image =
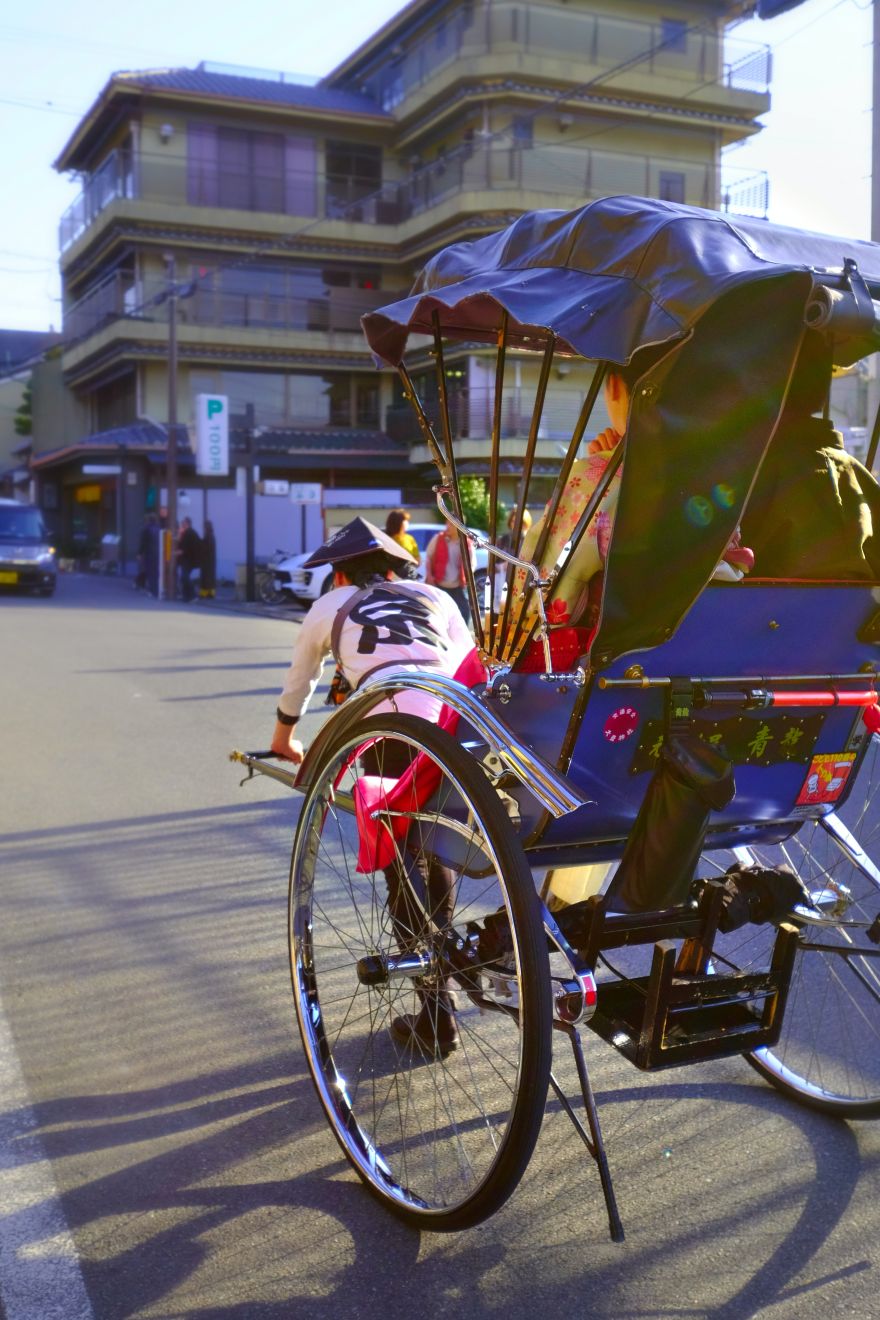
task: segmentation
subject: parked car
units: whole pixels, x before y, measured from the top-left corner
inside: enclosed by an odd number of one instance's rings
[[[52,596],[56,586],[56,569],[55,550],[39,509],[34,506],[7,499],[0,499],[0,587],[39,591],[41,595]]]
[[[291,556],[275,565],[275,589],[298,601],[310,604],[333,587],[332,565],[324,565],[311,569],[303,568],[312,551]],[[439,523],[409,523],[407,530],[417,542],[422,559],[419,569],[419,576],[424,581],[424,552],[430,540],[442,527]],[[479,547],[476,552],[476,576],[478,591],[482,597],[487,572],[488,556],[487,551]]]

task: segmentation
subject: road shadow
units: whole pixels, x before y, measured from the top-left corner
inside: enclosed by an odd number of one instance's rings
[[[787,1299],[800,1298],[805,1313],[814,1315],[826,1288],[873,1268],[867,1255],[805,1283],[793,1283],[840,1225],[865,1168],[852,1129],[831,1119],[808,1113],[753,1085],[720,1086],[677,1080],[598,1092],[604,1114],[632,1103],[651,1106],[694,1103],[747,1128],[769,1108],[790,1128],[791,1146],[808,1151],[812,1168],[802,1184],[796,1220],[721,1304],[628,1304],[633,1279],[649,1279],[670,1254],[688,1256],[696,1243],[721,1266],[736,1252],[747,1216],[763,1212],[717,1207],[710,1220],[699,1218],[665,1233],[662,1242],[635,1232],[621,1248],[595,1238],[597,1216],[579,1209],[583,1201],[549,1179],[538,1209],[545,1227],[558,1222],[566,1249],[579,1252],[581,1303],[574,1308],[571,1270],[555,1280],[550,1259],[543,1270],[528,1245],[534,1225],[517,1195],[490,1224],[463,1234],[424,1237],[378,1207],[345,1166],[323,1122],[300,1052],[292,1048],[255,1063],[201,1073],[175,1083],[110,1094],[81,1094],[55,1098],[33,1107],[38,1137],[53,1161],[81,1160],[91,1151],[129,1145],[134,1157],[123,1166],[63,1194],[63,1209],[78,1242],[134,1220],[141,1226],[140,1240],[104,1259],[87,1258],[81,1263],[89,1295],[102,1301],[95,1314],[109,1319],[142,1313],[205,1320],[315,1318],[410,1315],[416,1297],[430,1316],[531,1316],[536,1295],[543,1311],[631,1320],[661,1317],[743,1320]],[[229,1298],[198,1306],[185,1284],[205,1264],[213,1241],[234,1243],[238,1224],[252,1249],[253,1222],[273,1225],[272,1259],[283,1277],[285,1260],[319,1245],[304,1228],[317,1223],[326,1253],[317,1261],[314,1293],[299,1274],[295,1288],[275,1300],[259,1300],[266,1281],[229,1277]],[[516,1281],[527,1269],[533,1292],[518,1305],[494,1295],[493,1280],[501,1271]],[[306,1142],[316,1155],[306,1170],[297,1172],[293,1157],[296,1144]],[[187,1309],[163,1309],[161,1301],[184,1287]],[[582,1152],[571,1133],[573,1159]],[[695,1161],[712,1155],[697,1148]],[[152,1219],[157,1231],[142,1233]]]

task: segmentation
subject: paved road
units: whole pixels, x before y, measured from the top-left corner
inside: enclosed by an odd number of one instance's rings
[[[240,788],[226,751],[264,744],[295,626],[290,621],[147,601],[117,581],[70,577],[52,601],[0,598],[3,775],[0,910],[0,1283],[7,1320],[142,1317],[494,1317],[683,1317],[880,1317],[878,1265],[880,1127],[843,1125],[788,1104],[739,1061],[643,1078],[590,1036],[587,1042],[627,1234],[623,1246],[609,1242],[596,1175],[558,1107],[551,1107],[533,1163],[518,1193],[494,1219],[470,1233],[420,1237],[377,1209],[343,1164],[314,1098],[293,1024],[285,944],[286,870],[297,800],[267,782]]]

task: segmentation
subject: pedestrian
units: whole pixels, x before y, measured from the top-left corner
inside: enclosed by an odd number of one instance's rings
[[[206,519],[200,550],[200,588],[199,593],[201,598],[214,599],[216,592],[216,541],[212,522]]]
[[[460,547],[459,532],[448,522],[429,542],[425,552],[425,583],[439,587],[453,599],[466,622],[470,621],[470,610],[465,589],[466,575]],[[475,565],[475,553],[472,543],[468,540],[467,545],[472,570]]]
[[[407,511],[401,507],[390,511],[386,520],[385,533],[407,550],[416,563],[403,565],[397,571],[399,575],[415,580],[419,576],[418,569],[421,559],[418,545],[415,539],[408,531],[410,517]]]
[[[190,517],[183,517],[178,544],[178,561],[179,565],[181,597],[185,603],[192,601],[194,594],[194,587],[192,581],[192,575],[200,564],[201,539],[193,527]]]
[[[144,520],[139,539],[137,555],[137,572],[135,582],[136,589],[142,591],[146,589],[148,580],[148,565],[150,557],[150,546],[151,534],[154,521],[153,515],[148,514]]]
[[[352,690],[370,673],[390,665],[453,675],[473,649],[473,639],[450,594],[424,583],[393,579],[402,565],[414,562],[406,550],[379,529],[359,516],[335,533],[303,564],[306,569],[332,564],[334,589],[317,599],[304,618],[278,705],[270,750],[299,765],[305,749],[294,733],[320,678],[326,660],[333,654]],[[444,984],[421,992],[421,1010],[416,1014],[405,1014],[392,1020],[390,1032],[398,1045],[410,1051],[444,1056],[459,1045],[451,996]],[[383,869],[388,889],[388,907],[397,940],[405,949],[413,928],[411,885],[399,858]],[[454,900],[453,872],[421,851],[414,859],[427,890],[434,921],[449,924]],[[382,745],[365,748],[358,757],[367,775],[400,777],[412,764],[409,747],[387,740]],[[375,713],[395,709],[437,723],[443,703],[425,693],[403,691],[376,706]]]
[[[145,547],[145,584],[147,592],[154,597],[159,597],[160,569],[162,558],[162,550],[161,543],[162,533],[158,517],[154,514],[148,518],[147,533]]]

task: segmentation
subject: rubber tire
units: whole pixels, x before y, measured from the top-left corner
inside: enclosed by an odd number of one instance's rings
[[[761,1049],[745,1056],[752,1067],[777,1090],[806,1107],[818,1112],[841,1118],[874,1120],[880,1118],[880,1083],[875,1083],[879,1089],[875,1099],[848,1098],[840,1094],[821,1093],[820,1077],[812,1078],[786,1068],[782,1054],[782,1039],[779,1046]],[[816,986],[824,972],[829,989],[825,992],[826,1000],[843,993],[844,977],[839,974],[834,982],[829,981],[822,954],[808,951],[800,951],[796,954],[792,985],[809,980]],[[876,1048],[880,1025],[880,1003],[874,990],[875,1034],[873,1042],[854,1004],[850,1019],[853,1030],[861,1033],[866,1057]],[[806,926],[806,936],[827,937],[835,932]],[[783,1022],[783,1034],[794,1005],[790,999]],[[880,892],[873,901],[872,913],[880,911]],[[863,915],[857,902],[849,915],[857,918]],[[863,969],[878,968],[880,960],[872,959]],[[798,833],[803,834],[814,823],[808,820]],[[762,850],[756,849],[758,861],[762,858]],[[806,973],[807,959],[812,970]],[[838,961],[833,955],[830,961]],[[864,941],[864,933],[859,938]]]
[[[257,583],[257,594],[261,603],[267,605],[273,605],[281,603],[285,593],[276,589],[273,584],[273,578],[271,574],[265,573],[261,573],[258,578]]]
[[[456,1231],[473,1226],[494,1213],[514,1191],[527,1166],[539,1134],[546,1101],[552,1053],[552,1004],[548,952],[531,871],[507,814],[482,769],[448,733],[415,716],[389,713],[367,719],[357,730],[329,745],[304,802],[294,843],[291,863],[288,932],[293,992],[301,1038],[315,1085],[336,1139],[369,1191],[398,1218],[420,1230]],[[359,1161],[352,1150],[351,1129],[358,1122],[352,1113],[338,1113],[340,1086],[326,1086],[321,1063],[338,1080],[326,1035],[315,1038],[314,1022],[323,1016],[313,1001],[305,999],[297,968],[297,928],[304,925],[297,915],[297,899],[304,884],[301,866],[313,813],[323,810],[322,823],[332,814],[326,804],[321,808],[322,784],[329,771],[337,783],[336,766],[351,748],[380,735],[404,737],[430,754],[450,774],[483,827],[483,834],[495,857],[497,873],[507,891],[515,942],[519,946],[521,974],[519,987],[522,1021],[519,1071],[510,1120],[491,1168],[475,1190],[453,1206],[417,1206],[388,1188],[380,1173],[381,1151],[372,1147],[373,1161]],[[317,980],[312,962],[311,978]]]
[[[797,951],[779,1042],[743,1056],[762,1077],[782,1093],[813,1110],[848,1119],[880,1119],[880,958],[858,959],[858,947],[874,948],[864,929],[848,932],[843,926],[820,927],[807,922],[803,926],[807,940],[852,948],[863,982],[841,955],[811,950]],[[842,884],[850,893],[844,916],[870,924],[880,912],[880,886],[855,864],[817,819],[808,818],[785,843],[777,845],[749,845],[741,850],[741,859],[769,866],[787,865],[796,871],[808,890],[815,894]],[[880,739],[873,736],[846,799],[840,806],[841,819],[873,863],[880,864]],[[775,928],[766,926],[746,926],[730,935],[716,937],[715,950],[743,969],[767,965]],[[698,875],[715,877],[737,858],[730,852],[705,853]]]

